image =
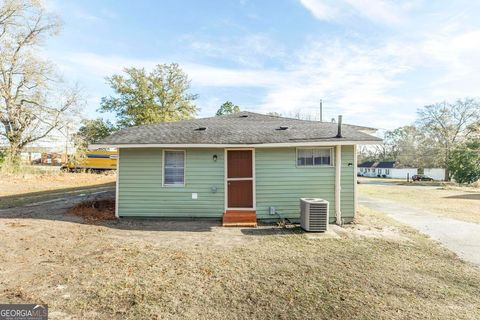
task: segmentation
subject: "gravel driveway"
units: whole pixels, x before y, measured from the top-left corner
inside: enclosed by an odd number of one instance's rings
[[[392,217],[397,220],[414,228],[440,242],[446,247],[458,254],[461,258],[476,265],[480,266],[480,224],[462,221],[450,218],[441,217],[431,212],[396,202],[375,198],[361,196],[359,199],[361,205],[368,207],[374,210],[382,212]]]

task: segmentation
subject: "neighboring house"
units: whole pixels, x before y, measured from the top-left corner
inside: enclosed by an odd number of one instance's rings
[[[372,177],[381,177],[392,178],[405,179],[414,175],[417,174],[418,170],[417,168],[398,168],[395,161],[368,161],[361,163],[358,167],[357,174],[361,176]]]
[[[223,218],[224,225],[236,225],[248,222],[256,223],[256,219],[299,218],[299,198],[308,197],[323,198],[330,202],[330,222],[352,222],[356,208],[356,145],[381,143],[381,139],[363,132],[360,127],[343,124],[292,119],[247,112],[240,112],[231,115],[164,123],[128,128],[115,133],[90,148],[114,147],[119,149],[117,181],[116,216],[123,217]]]

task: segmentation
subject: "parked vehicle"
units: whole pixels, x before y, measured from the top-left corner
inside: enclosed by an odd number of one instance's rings
[[[418,175],[413,175],[412,177],[412,181],[433,181],[434,179],[428,176],[420,174],[416,174]]]
[[[78,161],[71,161],[61,166],[61,170],[66,171],[76,171],[85,170],[96,171],[115,170],[117,165],[118,151],[102,151],[96,150],[94,151],[90,151],[82,155]]]

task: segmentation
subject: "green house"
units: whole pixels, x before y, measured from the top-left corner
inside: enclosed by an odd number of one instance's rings
[[[224,223],[240,224],[257,219],[273,220],[281,217],[296,221],[300,216],[299,199],[307,197],[322,198],[330,202],[329,223],[347,223],[353,220],[356,210],[356,180],[357,164],[356,151],[357,145],[380,143],[380,139],[372,136],[374,129],[344,124],[338,123],[300,120],[240,111],[230,115],[155,124],[124,129],[91,146],[92,148],[111,147],[118,148],[116,196],[116,216],[121,217],[210,218],[223,219]]]

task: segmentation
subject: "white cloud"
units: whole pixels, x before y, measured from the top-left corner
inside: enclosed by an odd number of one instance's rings
[[[362,16],[367,18],[373,21],[382,22],[390,24],[396,24],[402,21],[403,19],[401,12],[403,8],[399,5],[395,5],[389,1],[381,0],[345,0],[356,12]]]
[[[312,15],[318,19],[323,20],[331,20],[337,17],[338,13],[338,10],[332,6],[325,3],[325,1],[319,0],[300,0],[301,4],[310,11]]]
[[[261,107],[263,111],[278,111],[286,113],[293,108],[301,108],[304,112],[316,114],[318,107],[318,102],[320,98],[324,99],[327,113],[332,116],[342,113],[346,115],[352,115],[370,112],[381,105],[386,106],[397,100],[389,91],[397,85],[396,76],[409,70],[399,63],[397,57],[385,54],[383,49],[373,50],[356,46],[345,46],[340,43],[336,43],[327,45],[319,41],[316,44],[305,49],[299,55],[298,64],[292,65],[286,75],[289,79],[269,91],[264,102]]]
[[[284,80],[284,72],[272,70],[244,69],[234,69],[217,67],[185,61],[179,63],[189,76],[194,85],[201,87],[274,87]],[[135,59],[118,56],[107,56],[85,52],[83,53],[65,53],[56,59],[64,72],[71,73],[75,72],[78,75],[87,73],[91,76],[104,79],[103,78],[122,71],[125,67],[133,67],[151,69],[156,65],[170,60],[161,57],[157,59]]]
[[[186,42],[195,54],[225,61],[232,61],[242,66],[253,68],[259,68],[263,66],[265,62],[275,58],[282,58],[285,54],[285,49],[282,44],[276,42],[266,35],[262,34],[248,34],[240,37],[218,38],[207,38],[197,35],[190,35],[183,37],[183,41]]]
[[[242,65],[235,67],[223,67],[201,63],[191,60],[178,61],[191,78],[195,91],[201,94],[202,115],[209,115],[219,103],[212,90],[226,88],[258,88],[262,95],[257,98],[257,104],[244,105],[249,109],[263,112],[274,111],[289,114],[296,111],[314,115],[318,113],[318,102],[320,98],[324,99],[325,119],[341,114],[345,114],[347,122],[354,117],[357,123],[385,128],[390,128],[414,121],[416,108],[438,101],[476,95],[480,81],[480,29],[464,30],[447,26],[439,31],[421,33],[413,39],[391,39],[375,44],[354,44],[345,40],[326,40],[308,39],[309,45],[287,55],[289,59],[282,60],[282,66],[277,69],[261,67],[249,67]],[[58,61],[63,71],[75,79],[83,79],[83,82],[96,83],[92,87],[103,85],[101,93],[93,92],[94,97],[102,96],[108,89],[104,83],[104,77],[121,72],[124,67],[143,67],[150,69],[159,63],[172,60],[167,57],[152,59],[133,59],[115,55],[101,55],[87,52],[81,53],[63,52],[52,60]],[[204,90],[210,93],[203,95]]]
[[[306,9],[310,11],[313,16],[318,19],[328,21],[330,20],[345,19],[352,16],[359,16],[371,20],[371,21],[389,24],[397,24],[401,22],[405,19],[403,12],[411,8],[411,6],[400,3],[396,3],[384,0],[346,0],[340,1],[318,0],[300,0],[300,2]]]

